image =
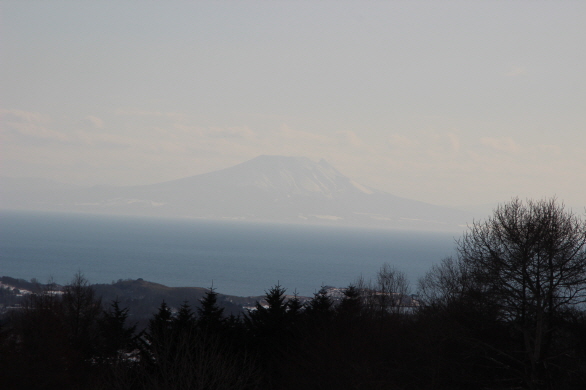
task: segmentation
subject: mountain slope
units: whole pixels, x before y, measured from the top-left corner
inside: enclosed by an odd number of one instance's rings
[[[161,191],[192,190],[197,187],[205,187],[222,186],[242,188],[253,188],[264,192],[282,196],[310,196],[331,199],[342,193],[351,192],[359,192],[370,193],[371,191],[353,182],[323,160],[316,164],[307,158],[299,157],[269,156],[263,155],[251,160],[223,170],[182,179],[143,187],[145,189],[155,189]]]
[[[382,227],[459,230],[461,225],[472,220],[469,213],[402,198],[358,184],[342,174],[324,160],[317,162],[302,157],[260,156],[251,160],[226,169],[181,179],[151,185],[120,187],[95,187],[84,189],[65,188],[61,191],[54,190],[49,198],[43,199],[42,191],[18,198],[18,191],[3,189],[2,198],[3,207],[8,208],[19,199],[18,208],[27,208],[21,199],[28,199],[28,208],[36,209],[101,213],[261,221],[331,223]]]

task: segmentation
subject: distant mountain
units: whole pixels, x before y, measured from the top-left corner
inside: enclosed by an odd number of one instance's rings
[[[300,223],[317,223],[413,229],[440,230],[461,230],[461,226],[473,219],[471,213],[398,197],[357,183],[342,174],[324,160],[317,162],[301,157],[268,156],[264,155],[226,169],[181,179],[150,185],[121,187],[99,186],[88,188],[72,187],[49,182],[12,179],[2,179],[0,193],[1,208],[135,215]]]

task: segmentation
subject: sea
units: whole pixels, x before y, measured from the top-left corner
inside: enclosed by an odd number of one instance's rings
[[[122,279],[142,279],[174,287],[214,287],[218,293],[240,296],[260,296],[277,283],[287,289],[287,293],[311,296],[322,286],[345,287],[361,278],[367,280],[374,279],[381,266],[387,263],[406,274],[415,293],[417,280],[435,264],[455,252],[455,240],[459,238],[458,233],[407,231],[358,228],[183,219],[174,219],[12,211],[0,211],[0,275],[29,280],[35,278],[41,282],[53,281],[60,284],[67,284],[77,272],[81,272],[90,283],[110,283]]]

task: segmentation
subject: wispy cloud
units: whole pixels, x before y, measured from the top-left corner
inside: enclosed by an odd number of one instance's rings
[[[520,150],[518,146],[515,142],[511,137],[502,137],[498,138],[490,137],[481,137],[481,143],[486,146],[495,150],[503,152],[512,153],[516,153]]]
[[[414,146],[417,145],[417,141],[414,140],[406,136],[397,134],[391,134],[388,139],[387,141],[390,146],[394,148],[409,148]]]
[[[155,111],[151,111],[136,109],[119,109],[115,111],[115,114],[120,115],[133,117],[162,117],[174,119],[181,120],[185,119],[187,115],[182,113],[177,112]]]
[[[27,138],[32,141],[55,142],[70,142],[70,137],[63,132],[51,129],[47,125],[50,120],[47,116],[42,115],[38,113],[12,109],[8,110],[0,110],[1,117],[6,130],[13,132],[17,136]]]
[[[528,72],[526,68],[522,66],[513,66],[504,74],[509,77],[513,77],[524,76],[528,74]]]
[[[88,123],[94,128],[99,129],[104,127],[104,123],[103,120],[95,116],[91,115],[90,115],[85,118]]]
[[[292,128],[285,124],[282,124],[280,128],[280,135],[285,139],[292,140],[296,140],[304,142],[317,142],[322,143],[331,141],[331,138],[321,134],[314,133],[307,131]]]
[[[446,135],[449,140],[451,146],[454,151],[456,152],[460,151],[461,146],[461,142],[459,137],[457,134],[450,132],[451,133],[447,133]]]

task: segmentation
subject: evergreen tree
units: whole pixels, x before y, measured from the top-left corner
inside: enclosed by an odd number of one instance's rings
[[[336,309],[338,316],[343,319],[350,319],[359,317],[361,313],[362,309],[361,295],[359,290],[355,285],[351,284],[348,288],[344,290],[344,296],[342,300]]]
[[[99,325],[101,338],[101,353],[104,358],[110,358],[115,357],[119,351],[129,350],[133,349],[135,330],[136,332],[136,324],[132,326],[125,325],[129,315],[129,308],[120,309],[119,300],[117,299],[112,302],[109,310],[103,312],[102,316],[99,321]]]
[[[224,309],[219,306],[217,302],[217,294],[212,287],[205,293],[205,297],[200,300],[201,306],[197,308],[198,314],[198,319],[197,321],[200,328],[209,331],[219,331],[222,327],[225,321],[223,315]]]
[[[248,325],[257,336],[266,337],[272,337],[282,333],[286,327],[288,318],[287,312],[288,310],[285,293],[286,290],[277,284],[266,292],[265,297],[266,307],[259,302],[256,303],[254,310],[250,310],[245,318]]]
[[[323,285],[318,292],[314,294],[314,296],[308,303],[305,310],[306,314],[311,320],[321,322],[326,320],[330,318],[332,313],[333,304],[333,300],[328,294],[327,290]]]
[[[171,328],[171,324],[173,319],[171,310],[164,300],[163,300],[157,312],[151,320],[149,320],[149,334],[155,334],[163,332],[166,330]]]
[[[164,300],[160,306],[157,312],[149,322],[145,336],[147,348],[153,356],[163,353],[171,342],[172,340],[172,324],[173,322],[171,310]]]
[[[195,316],[190,306],[187,301],[184,301],[179,310],[176,317],[172,321],[174,330],[179,333],[184,332],[189,332],[194,329],[196,321],[195,320]]]
[[[288,309],[287,314],[291,321],[295,321],[299,316],[302,312],[304,308],[304,306],[299,299],[299,298],[296,291],[295,290],[293,298],[288,300],[287,303]]]

